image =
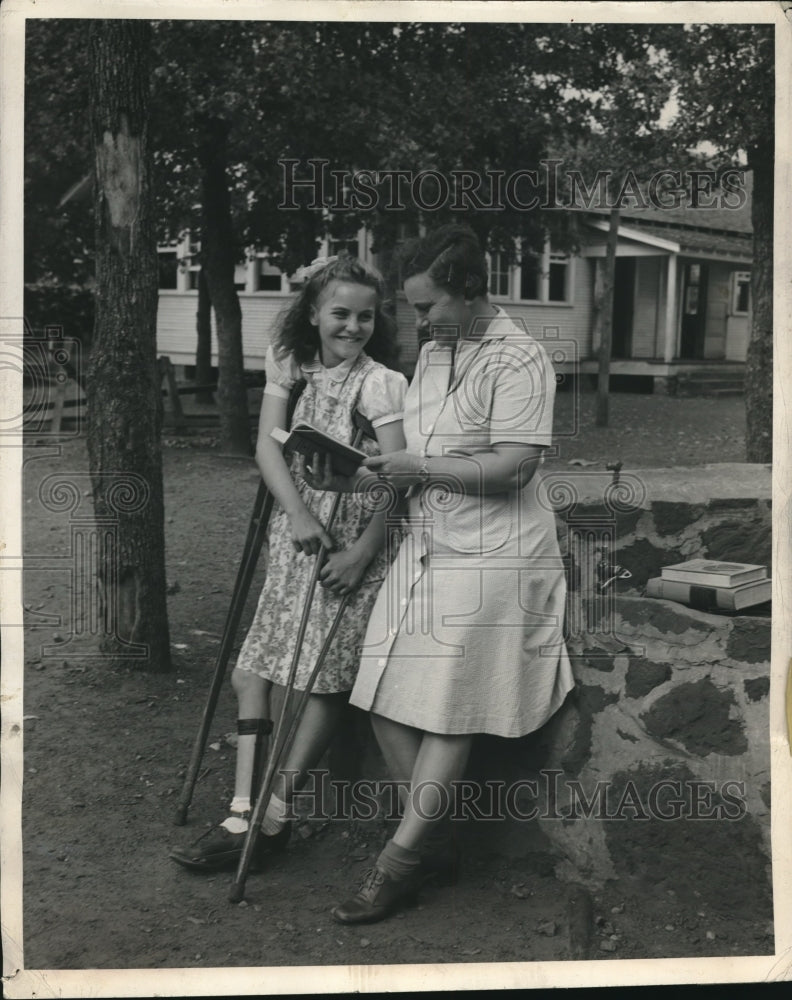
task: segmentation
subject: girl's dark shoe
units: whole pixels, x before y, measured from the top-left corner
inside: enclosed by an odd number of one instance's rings
[[[209,829],[189,847],[185,848],[176,847],[170,853],[170,858],[183,867],[196,872],[213,872],[236,869],[242,854],[247,833],[231,833],[221,825]],[[250,869],[254,871],[260,868],[268,857],[283,850],[287,845],[291,831],[291,824],[287,823],[278,834],[269,837],[259,831],[251,860]]]
[[[337,921],[347,924],[372,923],[384,919],[416,896],[424,878],[420,868],[413,873],[400,879],[394,879],[377,866],[366,873],[360,888],[356,894],[332,910],[332,914]]]

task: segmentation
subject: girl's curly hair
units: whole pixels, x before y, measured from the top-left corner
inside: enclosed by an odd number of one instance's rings
[[[305,363],[313,359],[320,348],[320,341],[317,328],[310,322],[311,308],[316,304],[321,293],[332,281],[348,282],[372,288],[377,292],[377,300],[373,333],[365,348],[365,353],[374,360],[395,369],[398,357],[397,328],[394,319],[384,312],[382,307],[385,291],[383,279],[377,271],[348,254],[342,254],[322,267],[315,269],[280,318],[275,339],[275,350],[282,356],[291,352],[299,363]]]

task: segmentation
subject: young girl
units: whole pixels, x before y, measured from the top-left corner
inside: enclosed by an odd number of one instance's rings
[[[288,465],[270,431],[286,426],[289,392],[299,379],[307,380],[293,416],[293,422],[305,421],[348,443],[354,436],[353,414],[357,410],[373,424],[378,443],[366,439],[360,449],[372,454],[403,449],[402,412],[407,379],[385,365],[395,357],[395,324],[381,310],[383,287],[380,276],[352,257],[335,257],[314,262],[303,274],[305,283],[286,314],[265,362],[267,380],[261,408],[256,457],[262,475],[276,502],[270,526],[267,574],[257,609],[231,678],[238,701],[238,739],[234,795],[227,818],[190,847],[173,849],[171,859],[191,870],[206,872],[236,868],[244,845],[250,811],[258,790],[253,785],[258,746],[272,725],[266,717],[272,684],[285,685],[293,655],[296,635],[316,555],[323,544],[329,551],[316,589],[295,680],[295,691],[303,691],[343,596],[350,596],[341,624],[310,695],[291,750],[276,779],[257,840],[254,867],[266,855],[285,846],[291,829],[284,818],[289,802],[328,748],[355,680],[359,659],[358,650],[374,600],[388,570],[384,514],[371,514],[355,495],[344,495],[329,533],[325,527],[335,494],[312,489],[299,475],[300,464],[296,458]]]

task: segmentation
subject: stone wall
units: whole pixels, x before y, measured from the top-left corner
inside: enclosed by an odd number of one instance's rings
[[[769,900],[770,823],[769,726],[770,617],[767,608],[741,615],[710,614],[642,596],[644,584],[666,564],[700,556],[770,564],[771,526],[769,470],[764,467],[714,468],[716,475],[701,469],[699,479],[654,471],[622,478],[616,488],[605,478],[546,477],[546,493],[559,511],[559,538],[569,566],[568,643],[577,687],[547,727],[511,747],[490,743],[478,771],[505,772],[507,782],[534,779],[538,826],[559,858],[559,875],[595,887],[610,878],[640,875],[680,893],[719,891],[738,871],[740,887],[725,894],[732,904],[741,893],[756,903]],[[601,586],[620,569],[631,575]]]

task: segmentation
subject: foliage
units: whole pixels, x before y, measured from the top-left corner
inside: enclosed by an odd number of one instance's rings
[[[35,329],[48,325],[62,325],[65,334],[88,343],[93,322],[92,297],[88,291],[93,285],[93,214],[90,183],[92,156],[87,113],[88,83],[84,70],[87,58],[87,22],[31,18],[26,23],[25,94],[24,260],[26,317]]]
[[[669,37],[668,31],[658,32],[659,39],[666,43],[676,82],[675,95],[679,107],[673,126],[681,143],[693,148],[705,139],[715,147],[715,156],[739,163],[744,156],[749,168],[753,166],[754,159],[773,145],[774,71],[774,27],[768,24],[714,24],[687,24],[684,29],[684,43]]]

